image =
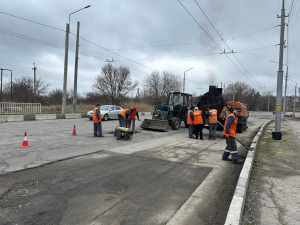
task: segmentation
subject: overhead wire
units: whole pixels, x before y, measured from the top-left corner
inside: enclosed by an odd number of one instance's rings
[[[119,54],[115,53],[112,51],[94,43],[84,38],[80,37],[79,38],[86,41],[88,41],[87,42],[97,46],[114,54],[122,58],[127,59],[127,60],[132,62],[149,69],[159,72],[159,71],[154,69],[141,64],[125,57]],[[44,24],[31,20],[27,19],[17,16],[0,11],[0,13],[10,16],[20,19],[30,22],[40,25],[50,28],[65,32],[67,32],[66,31],[62,29],[56,28],[55,27]],[[68,32],[71,34],[75,36],[77,36],[78,35],[71,33],[73,32]]]
[[[258,81],[256,81],[244,66],[233,53],[233,55],[235,58],[245,70],[249,75],[257,84],[256,84],[248,77],[234,64],[242,73],[245,77],[246,77],[254,84],[259,87],[261,87],[261,86]],[[214,29],[225,44],[229,50],[230,50],[230,49],[224,40],[214,26],[206,15],[205,13],[200,6],[196,0],[195,1],[196,3],[207,19]],[[226,55],[229,60],[233,63],[233,62],[225,53],[225,57]]]

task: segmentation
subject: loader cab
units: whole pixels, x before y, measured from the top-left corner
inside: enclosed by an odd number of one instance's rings
[[[177,105],[185,107],[193,105],[192,104],[192,95],[186,93],[176,92],[171,92],[168,97],[168,99],[166,105],[170,105],[175,106]]]

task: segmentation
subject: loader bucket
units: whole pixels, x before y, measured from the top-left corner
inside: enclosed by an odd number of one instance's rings
[[[139,126],[142,128],[146,129],[161,130],[162,130],[166,132],[168,131],[168,121],[166,120],[147,119],[144,119],[143,123]]]

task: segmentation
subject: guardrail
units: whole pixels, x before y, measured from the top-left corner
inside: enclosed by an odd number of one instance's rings
[[[41,113],[41,103],[18,103],[4,102],[0,102],[0,114],[32,114]]]

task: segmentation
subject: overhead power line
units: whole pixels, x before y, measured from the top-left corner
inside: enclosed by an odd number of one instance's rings
[[[97,46],[118,56],[132,62],[149,69],[156,71],[159,71],[157,70],[156,70],[147,66],[141,64],[125,57],[119,54],[115,53],[112,51],[103,47],[92,42],[84,38],[80,37],[79,38],[86,41],[88,41],[87,42]],[[0,13],[10,16],[20,19],[30,22],[40,25],[50,28],[58,30],[65,32],[67,32],[66,31],[62,29],[56,28],[55,27],[44,24],[31,20],[27,19],[17,16],[0,11]],[[70,32],[72,35],[77,36],[77,35]]]
[[[58,30],[65,32],[67,31],[64,30],[59,28],[55,28],[55,27],[44,24],[31,20],[27,19],[17,16],[10,14],[0,11],[1,14],[3,14],[13,17],[24,20],[30,22],[44,26],[50,28]]]
[[[182,6],[193,19],[204,32],[208,35],[211,40],[213,40],[212,38],[204,29],[199,23],[193,16],[180,1],[181,0],[178,0],[179,2]],[[227,55],[228,54],[224,54],[228,59],[242,74],[254,84],[257,86],[255,83],[253,83],[253,81],[247,76],[246,75]],[[216,41],[213,41],[220,50],[223,51],[221,47],[214,42]]]
[[[198,6],[209,22],[218,35],[223,41],[225,45],[226,45],[229,50],[230,50],[230,49],[224,40],[214,26],[205,13],[196,0],[195,1]],[[235,58],[248,74],[257,84],[256,84],[251,81],[254,84],[259,87],[261,87],[260,83],[252,76],[244,66],[235,55],[234,53],[231,54],[235,57]],[[250,80],[249,77],[248,79]],[[233,50],[231,51],[233,52]]]

